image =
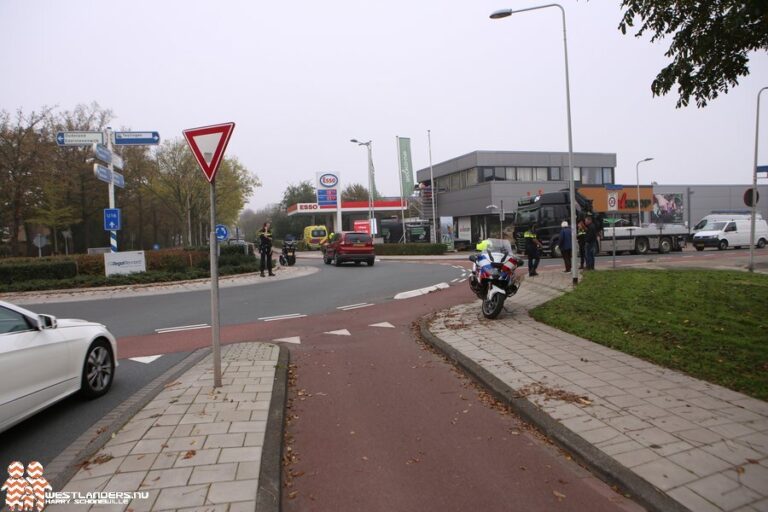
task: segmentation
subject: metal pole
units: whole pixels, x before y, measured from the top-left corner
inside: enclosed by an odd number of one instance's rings
[[[637,196],[638,223],[638,227],[642,227],[641,209],[640,192],[639,169],[639,165],[642,161],[638,161],[636,164]]]
[[[504,212],[503,199],[499,201],[501,206],[500,215],[500,239],[504,240],[503,231],[503,226],[505,213]]]
[[[221,374],[220,345],[219,289],[218,282],[218,244],[215,231],[216,221],[216,206],[215,179],[210,182],[210,234],[209,238],[210,252],[211,300],[212,330],[212,344],[213,358],[214,380],[214,387],[222,387]]]
[[[755,235],[755,231],[757,203],[757,178],[758,156],[759,129],[760,107],[760,97],[763,91],[768,90],[768,87],[762,87],[758,93],[757,98],[756,124],[755,135],[754,163],[753,172],[753,187],[751,213],[750,244],[750,255],[748,269],[752,273],[754,270],[754,257]]]
[[[435,202],[436,188],[434,180],[433,169],[432,155],[431,138],[431,130],[428,130],[428,146],[429,156],[430,178],[431,200],[433,223],[433,228],[435,235],[435,240],[437,240],[437,224],[438,220],[436,216],[436,207]]]
[[[405,210],[403,209],[404,199],[404,195],[402,169],[402,158],[400,146],[400,140],[399,136],[396,136],[396,144],[398,159],[398,179],[400,187],[401,209],[401,215],[403,235],[403,242],[405,242]]]
[[[113,178],[114,167],[110,160],[108,167],[110,174],[110,183],[108,184],[109,202],[109,209],[115,209],[115,203],[114,176]],[[114,253],[118,252],[117,237],[117,231],[113,230],[110,230],[110,251]],[[107,141],[107,148],[110,153],[113,151],[112,144],[112,130],[108,127],[105,132],[105,134]]]
[[[373,180],[373,171],[372,148],[372,141],[368,141],[366,144],[368,155],[369,195],[369,228],[373,237],[374,233],[374,229],[373,222],[374,215]]]

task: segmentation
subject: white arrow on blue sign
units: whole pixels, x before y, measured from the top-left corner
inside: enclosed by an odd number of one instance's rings
[[[67,131],[65,132],[57,132],[56,139],[57,145],[62,146],[88,146],[94,143],[104,143],[104,135],[102,132],[90,131]]]
[[[109,231],[114,231],[121,230],[121,210],[118,208],[114,208],[110,209],[104,209],[104,230]]]
[[[110,169],[99,164],[94,164],[94,174],[98,179],[107,183],[112,183],[112,172]]]
[[[228,239],[229,237],[229,229],[224,225],[216,225],[215,229],[216,239],[219,241],[224,241]]]
[[[113,132],[113,141],[115,145],[154,145],[159,144],[160,140],[159,132],[153,131],[149,132]]]

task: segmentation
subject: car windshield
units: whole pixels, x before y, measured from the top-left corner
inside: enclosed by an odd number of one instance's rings
[[[311,236],[314,237],[322,237],[326,236],[326,230],[316,229],[311,231]]]
[[[350,233],[346,235],[346,243],[370,243],[371,239],[370,235],[363,233]]]

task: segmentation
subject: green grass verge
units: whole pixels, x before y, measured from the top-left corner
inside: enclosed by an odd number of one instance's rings
[[[763,400],[768,400],[768,276],[735,271],[705,270],[621,270],[589,273],[575,290],[530,311],[536,320],[587,339],[655,363]]]

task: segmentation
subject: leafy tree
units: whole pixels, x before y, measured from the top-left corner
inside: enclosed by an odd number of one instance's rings
[[[53,234],[54,248],[54,253],[58,253],[58,235],[61,229],[70,227],[71,225],[81,222],[77,215],[77,210],[75,206],[67,203],[66,197],[59,193],[59,189],[57,183],[52,180],[44,184],[41,188],[41,198],[39,206],[35,209],[34,216],[25,220],[28,222],[42,225],[50,228]]]
[[[730,88],[738,85],[738,78],[749,74],[749,52],[765,52],[768,48],[768,3],[764,0],[717,0],[705,1],[683,0],[623,0],[622,5],[626,10],[618,28],[624,33],[639,19],[639,27],[634,35],[641,38],[646,32],[651,33],[651,43],[672,35],[672,41],[665,55],[673,61],[660,71],[653,82],[651,88],[654,95],[666,95],[676,83],[679,98],[676,107],[687,106],[692,96],[699,107],[703,107],[721,93],[727,93]]]
[[[368,189],[364,186],[358,183],[350,183],[342,192],[342,201],[368,201],[369,196]]]
[[[283,198],[281,202],[282,206],[286,208],[297,203],[307,203],[316,202],[316,195],[315,190],[312,184],[309,180],[305,180],[297,184],[289,184],[283,194]]]

